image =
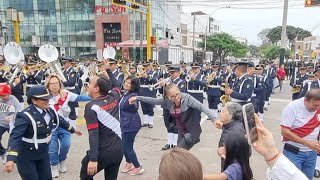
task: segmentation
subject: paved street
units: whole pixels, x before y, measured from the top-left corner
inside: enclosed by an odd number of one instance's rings
[[[119,174],[119,180],[146,180],[157,179],[159,162],[162,156],[165,152],[160,150],[162,146],[166,143],[166,133],[160,111],[155,110],[157,116],[154,127],[153,129],[143,128],[139,133],[135,143],[135,148],[139,159],[146,172],[142,175],[132,177],[126,174]],[[195,146],[191,151],[194,154],[199,158],[203,165],[205,173],[210,173],[219,172],[220,168],[220,159],[217,155],[216,150],[221,131],[214,128],[212,123],[210,121],[206,121],[202,126],[203,130],[200,143]],[[276,93],[273,96],[269,109],[265,114],[265,120],[264,122],[266,126],[273,134],[278,148],[281,148],[281,138],[279,124],[281,111],[290,100],[290,90],[288,83],[285,82],[284,93],[279,93],[277,89]],[[72,146],[69,153],[68,162],[68,171],[66,174],[62,174],[59,179],[64,180],[69,180],[78,179],[80,167],[80,163],[88,148],[88,138],[87,131],[84,124],[82,124],[77,127],[84,133],[84,137],[79,137],[73,136],[72,142]],[[267,167],[262,157],[258,155],[254,150],[250,160],[252,169],[253,169],[255,179],[261,180],[266,179],[265,174]],[[13,174],[0,173],[0,180],[15,180],[20,179],[16,168]],[[96,180],[103,179],[103,174],[101,173],[96,176]],[[3,144],[7,142],[8,135],[6,133]],[[0,165],[0,168],[3,169],[3,165]]]

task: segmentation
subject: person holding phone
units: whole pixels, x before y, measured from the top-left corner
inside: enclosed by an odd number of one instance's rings
[[[178,130],[178,147],[183,148],[189,151],[194,145],[200,141],[200,135],[202,131],[200,124],[201,119],[195,111],[204,112],[212,121],[215,118],[212,112],[200,102],[190,95],[185,93],[181,93],[179,89],[176,85],[172,83],[165,87],[165,93],[166,95],[164,99],[163,97],[157,98],[146,97],[140,96],[132,97],[128,100],[130,104],[134,104],[138,100],[142,101],[149,104],[160,105],[165,109],[169,111],[171,117],[174,117],[170,123],[169,121],[169,126],[176,126]]]
[[[299,99],[291,102],[283,109],[281,117],[281,133],[283,137],[284,147],[283,154],[291,161],[310,179],[312,179],[315,171],[315,167],[317,155],[320,151],[320,144],[317,139],[319,134],[320,127],[320,123],[319,119],[320,115],[320,89],[312,89],[306,93],[305,97]]]

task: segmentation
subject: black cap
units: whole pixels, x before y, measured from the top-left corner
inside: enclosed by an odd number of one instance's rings
[[[301,70],[306,70],[308,68],[306,66],[302,66],[298,69]]]
[[[164,65],[168,66],[172,65],[172,62],[170,61],[168,61],[164,63],[166,64]]]
[[[30,98],[36,98],[41,99],[48,100],[52,98],[52,95],[51,95],[46,87],[42,85],[37,85],[32,87],[28,90],[27,95],[27,97]]]
[[[61,59],[61,62],[66,62],[67,61],[72,62],[73,60],[73,58],[67,56],[63,56]]]
[[[92,57],[92,61],[97,61],[98,59],[94,57],[93,59]]]
[[[211,66],[218,67],[219,67],[219,63],[218,63],[214,61],[212,61],[211,64]]]
[[[259,70],[263,69],[263,66],[261,65],[257,65],[256,64],[255,69],[261,69]]]
[[[177,64],[174,64],[170,66],[169,68],[169,72],[172,71],[170,72],[175,71],[180,71],[181,65]]]
[[[193,62],[191,65],[192,68],[195,68],[200,67],[199,63],[197,62]]]
[[[144,61],[143,64],[143,66],[147,66],[151,64],[147,61]]]
[[[188,64],[183,61],[181,61],[180,64],[182,66],[188,66],[186,65]]]
[[[113,58],[108,58],[109,64],[117,64],[118,62],[118,60]]]
[[[234,65],[239,66],[244,66],[249,67],[249,63],[248,62],[244,62],[240,61],[242,62],[237,62],[233,63]],[[250,67],[252,65],[251,63]],[[253,65],[253,67],[254,67],[254,66]]]
[[[316,66],[318,67],[315,67],[315,69],[313,73],[314,74],[318,72],[319,70],[320,72],[320,66]]]

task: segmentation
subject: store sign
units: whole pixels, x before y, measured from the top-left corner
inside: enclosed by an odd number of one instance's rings
[[[104,42],[107,43],[118,43],[122,41],[121,36],[121,23],[103,23],[104,35]]]
[[[109,9],[109,13],[119,13],[126,12],[126,8],[118,6],[112,5],[111,5]],[[105,6],[101,6],[97,5],[98,6],[95,6],[94,10],[94,14],[106,14],[107,12],[107,8]]]

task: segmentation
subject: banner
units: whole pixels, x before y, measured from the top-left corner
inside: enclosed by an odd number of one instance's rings
[[[103,24],[104,34],[104,42],[107,43],[118,43],[122,42],[121,35],[121,23],[105,23]]]

